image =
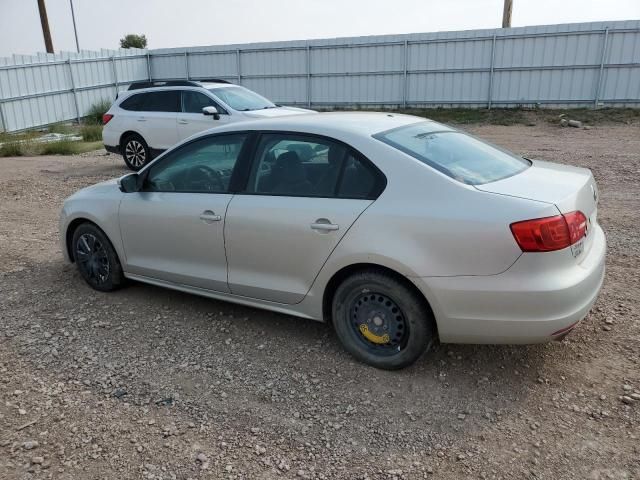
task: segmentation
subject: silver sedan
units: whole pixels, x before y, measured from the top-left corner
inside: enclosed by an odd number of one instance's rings
[[[327,113],[259,120],[229,125],[195,135],[168,151],[139,172],[81,190],[66,200],[60,217],[61,249],[91,287],[103,291],[118,289],[128,279],[246,305],[331,323],[344,347],[357,358],[378,368],[396,369],[411,364],[437,341],[468,343],[534,343],[563,338],[588,313],[603,283],[606,239],[597,221],[598,190],[590,170],[522,158],[447,126],[413,116],[376,113]]]

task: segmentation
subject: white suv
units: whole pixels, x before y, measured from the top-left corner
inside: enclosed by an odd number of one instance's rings
[[[103,117],[103,142],[107,151],[122,154],[125,162],[130,169],[137,171],[156,156],[177,143],[196,133],[218,126],[233,122],[259,118],[306,113],[314,111],[291,107],[279,106],[254,92],[243,87],[222,80],[202,81],[173,81],[133,82],[127,91],[120,93],[115,102]]]

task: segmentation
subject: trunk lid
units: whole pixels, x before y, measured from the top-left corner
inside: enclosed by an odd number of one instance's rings
[[[479,190],[487,192],[534,200],[554,204],[562,214],[580,210],[587,218],[587,230],[586,237],[570,248],[575,258],[583,258],[582,252],[589,250],[591,243],[591,230],[596,224],[598,191],[591,171],[587,169],[536,160],[532,160],[532,166],[519,174],[490,183],[474,186]]]
[[[537,160],[533,160],[531,167],[516,175],[497,181],[481,185],[476,185],[476,188],[483,191],[555,204],[562,214],[578,210],[589,216],[596,210],[597,198],[598,193],[596,187],[595,181],[590,170],[581,168]]]

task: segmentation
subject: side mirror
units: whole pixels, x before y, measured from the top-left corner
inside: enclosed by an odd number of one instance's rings
[[[136,173],[132,173],[118,179],[117,183],[119,188],[123,193],[127,193],[136,192],[140,190],[140,176]]]
[[[203,107],[202,111],[203,115],[208,116],[213,116],[214,120],[219,120],[220,118],[219,112],[217,110],[214,106],[205,106],[207,107]]]

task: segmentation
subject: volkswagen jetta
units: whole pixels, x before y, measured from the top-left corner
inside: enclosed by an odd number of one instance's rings
[[[448,126],[413,116],[378,113],[324,113],[265,119],[228,125],[191,137],[135,173],[83,189],[66,200],[60,217],[61,249],[91,287],[106,292],[122,286],[128,279],[330,323],[347,350],[360,360],[380,368],[400,368],[411,364],[436,341],[478,343],[536,343],[562,338],[590,311],[603,282],[606,244],[604,234],[597,222],[597,188],[590,170],[522,158]]]

